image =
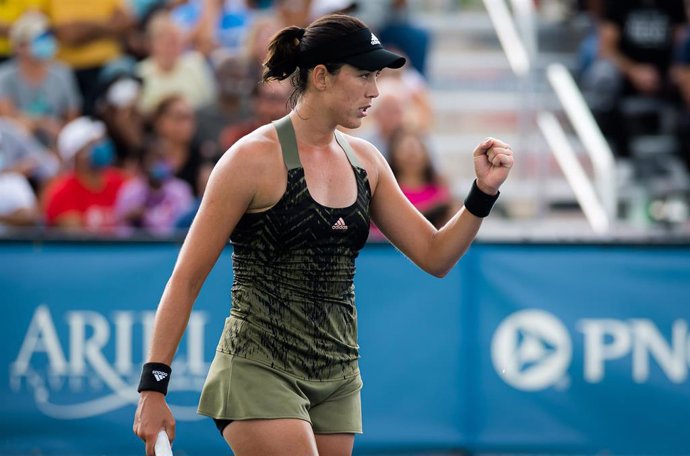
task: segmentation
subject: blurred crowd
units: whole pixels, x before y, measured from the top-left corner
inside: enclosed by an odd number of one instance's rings
[[[379,79],[379,96],[358,134],[371,142],[387,157],[405,195],[435,226],[441,226],[458,207],[438,166],[429,138],[435,125],[426,74],[431,34],[416,22],[405,0],[97,0],[0,0],[0,233],[25,227],[124,236],[139,232],[165,236],[190,227],[212,168],[223,153],[245,134],[288,113],[289,83],[258,84],[268,43],[275,32],[288,25],[306,26],[322,14],[345,12],[358,15],[368,23],[385,46],[409,57],[402,71],[383,71]],[[591,28],[577,55],[577,76],[582,90],[623,171],[658,204],[652,204],[651,217],[666,223],[690,218],[690,49],[689,0],[534,0],[541,11],[580,11],[588,15]],[[664,204],[675,198],[684,201],[682,205]],[[381,236],[374,226],[373,237]]]
[[[19,227],[66,230],[70,232],[127,236],[138,232],[165,236],[190,227],[213,166],[225,151],[246,133],[287,114],[291,87],[286,83],[258,84],[268,43],[275,32],[287,25],[307,26],[313,19],[330,12],[357,12],[363,2],[330,0],[59,0],[0,0],[0,233]],[[384,2],[387,10],[380,23],[370,24],[384,44],[409,56],[404,71],[381,74],[381,96],[363,133],[385,154],[409,199],[437,226],[445,222],[455,205],[443,180],[435,170],[427,139],[433,120],[424,72],[430,35],[411,20],[406,1]]]
[[[649,207],[651,220],[662,222],[683,222],[689,218],[690,188],[690,28],[688,22],[690,2],[682,0],[580,0],[580,6],[591,18],[591,32],[581,45],[579,56],[579,78],[583,93],[603,133],[608,139],[619,162],[626,165],[632,182],[643,187],[648,199],[657,202]]]

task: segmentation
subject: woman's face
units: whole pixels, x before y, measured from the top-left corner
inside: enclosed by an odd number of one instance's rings
[[[196,130],[196,121],[195,114],[190,104],[185,99],[178,99],[169,104],[165,111],[160,116],[156,124],[156,130],[159,135],[176,143],[190,143]]]
[[[367,113],[373,101],[379,94],[377,84],[377,78],[380,72],[376,71],[361,70],[346,64],[335,75],[328,74],[326,84],[329,108],[333,117],[339,125],[350,129],[359,127]]]
[[[183,33],[172,21],[160,27],[151,38],[151,53],[152,57],[158,60],[166,62],[173,62],[177,60],[184,50],[184,44]]]
[[[406,134],[398,140],[397,144],[392,152],[392,158],[395,162],[397,167],[402,174],[411,175],[423,175],[428,163],[428,156],[425,148],[420,139],[416,136],[412,134]]]

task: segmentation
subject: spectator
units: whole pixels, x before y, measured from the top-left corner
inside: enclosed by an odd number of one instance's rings
[[[134,19],[129,10],[126,0],[99,0],[86,3],[82,0],[46,0],[50,17],[60,44],[58,58],[69,65],[74,69],[83,100],[82,112],[87,115],[92,115],[98,88],[99,74],[104,66],[122,55],[121,42],[135,23]]]
[[[222,152],[219,141],[221,132],[225,126],[236,124],[249,117],[250,113],[250,95],[257,81],[250,77],[248,60],[244,56],[225,54],[216,54],[215,73],[219,96],[210,103],[197,111],[197,121],[198,125],[197,136],[203,150],[209,149],[209,155],[216,157]]]
[[[54,147],[59,132],[64,124],[78,116],[80,100],[73,74],[67,67],[53,60],[56,48],[55,39],[49,31],[47,19],[42,13],[30,12],[24,15],[13,25],[10,36],[15,57],[0,67],[0,116],[12,119],[48,147]]]
[[[380,151],[385,158],[389,159],[389,152],[388,147],[394,132],[404,127],[405,123],[405,103],[406,99],[403,93],[398,90],[387,90],[384,84],[379,86],[379,96],[372,105],[371,112],[372,124],[367,133],[363,136]]]
[[[389,160],[391,168],[404,194],[417,209],[437,228],[443,226],[456,208],[452,200],[448,187],[435,170],[428,150],[421,136],[412,130],[399,129],[391,137],[389,148]]]
[[[155,14],[149,24],[147,33],[150,44],[151,56],[137,65],[137,73],[144,81],[143,92],[140,99],[140,108],[145,115],[149,114],[162,99],[172,94],[180,94],[196,109],[210,103],[215,95],[215,86],[212,75],[203,56],[199,53],[194,51],[184,51],[185,46],[183,33],[179,27],[172,19],[169,12],[162,11]]]
[[[107,81],[101,89],[96,105],[96,115],[106,126],[108,136],[112,141],[116,152],[115,165],[121,168],[134,171],[138,168],[144,144],[144,119],[138,107],[138,101],[142,88],[142,79],[121,72]]]
[[[390,5],[386,19],[378,34],[381,41],[387,47],[393,47],[401,51],[408,58],[409,64],[422,76],[426,76],[426,63],[430,42],[429,32],[412,21],[407,0],[393,0]]]
[[[142,159],[142,172],[124,184],[118,195],[115,207],[116,216],[121,225],[132,228],[140,228],[154,234],[171,234],[174,230],[178,219],[189,211],[193,204],[192,188],[188,183],[174,176],[172,166],[162,151],[155,147],[148,148]]]
[[[129,29],[124,41],[123,45],[126,57],[114,62],[121,67],[117,69],[131,71],[138,62],[148,57],[150,53],[147,35],[147,30],[150,20],[160,12],[173,12],[180,8],[184,8],[189,4],[189,0],[129,0],[130,6],[136,21],[135,26]],[[184,42],[189,41],[189,33],[185,32]],[[128,68],[122,68],[123,64],[132,65]],[[107,72],[112,65],[109,65],[106,70]],[[175,21],[180,24],[179,20]]]
[[[75,230],[83,230],[93,232],[112,232],[116,225],[114,209],[117,194],[125,180],[123,174],[118,170],[110,166],[114,157],[113,147],[107,139],[105,125],[88,117],[80,117],[65,126],[58,138],[58,149],[65,163],[69,165],[69,172],[55,180],[46,191],[45,206],[46,221],[49,226]]]
[[[596,60],[599,52],[599,40],[598,31],[599,23],[603,15],[603,0],[578,0],[577,8],[580,13],[582,18],[586,21],[587,32],[579,46],[577,53],[577,63],[576,74],[578,79],[581,79],[585,73]]]
[[[22,227],[36,224],[39,218],[39,214],[36,197],[32,188],[28,181],[24,175],[15,171],[12,166],[13,159],[3,135],[0,138],[0,233],[6,231],[12,227]]]
[[[257,5],[251,1],[213,0],[191,0],[188,4],[178,7],[173,13],[177,21],[185,26],[189,30],[191,43],[202,54],[209,56],[216,50],[221,48],[234,53],[239,52],[247,37],[247,33],[253,22]]]
[[[291,88],[287,83],[279,81],[273,81],[266,83],[260,83],[255,85],[252,94],[251,104],[252,114],[250,118],[240,123],[226,127],[221,134],[220,143],[223,150],[226,150],[242,137],[259,127],[281,118],[288,114],[288,99],[290,95]]]
[[[674,43],[687,19],[683,0],[629,0],[625,2],[614,0],[606,0],[604,4],[602,20],[599,25],[599,59],[584,73],[582,82],[585,95],[604,133],[614,138],[620,155],[627,155],[627,133],[618,110],[622,96],[635,95],[651,98],[667,99],[673,97],[675,93],[670,76]]]
[[[42,185],[57,174],[60,168],[60,162],[51,150],[47,149],[32,136],[22,129],[17,128],[15,123],[11,119],[0,118],[0,146],[3,156],[1,161],[5,171],[9,170],[22,175],[30,180],[34,186],[40,189]]]
[[[152,116],[152,125],[153,133],[146,147],[153,147],[164,152],[165,157],[171,165],[175,176],[189,183],[197,196],[202,193],[204,168],[208,166],[208,160],[213,158],[203,156],[198,145],[194,140],[196,128],[196,120],[194,111],[186,99],[178,95],[172,95],[162,100],[156,108]]]
[[[402,67],[400,71],[388,71],[384,70],[380,76],[379,89],[382,93],[396,93],[402,97],[404,109],[404,122],[407,127],[426,133],[430,131],[433,125],[434,117],[434,112],[431,104],[429,91],[426,80],[415,68],[411,66],[409,61]],[[403,55],[402,51],[395,49],[396,52]]]
[[[253,21],[248,31],[245,43],[244,51],[249,60],[249,70],[252,78],[259,82],[263,69],[263,64],[267,56],[268,46],[273,35],[286,25],[283,23],[280,15],[275,14],[259,17]]]
[[[45,0],[3,0],[0,10],[0,64],[11,57],[11,45],[9,40],[9,36],[12,25],[26,12],[32,10],[41,11],[44,7]]]
[[[209,159],[204,159],[198,175],[198,191],[191,204],[187,212],[181,215],[176,222],[176,229],[188,229],[191,225],[197,213],[211,173],[215,164],[215,162]]]

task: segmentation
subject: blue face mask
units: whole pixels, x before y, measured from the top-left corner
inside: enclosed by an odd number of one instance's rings
[[[55,56],[57,49],[57,42],[53,35],[47,32],[37,37],[31,42],[30,51],[33,58],[40,60],[50,60]]]
[[[173,174],[172,166],[166,161],[161,160],[154,163],[149,169],[149,177],[152,181],[160,183],[164,182],[170,178]]]
[[[93,145],[90,154],[90,164],[93,169],[102,169],[110,166],[113,162],[115,154],[112,143],[107,139]]]

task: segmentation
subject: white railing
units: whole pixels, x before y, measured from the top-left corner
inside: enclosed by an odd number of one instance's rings
[[[617,196],[615,162],[613,154],[573,78],[568,70],[562,64],[554,63],[547,66],[547,76],[550,83],[561,103],[571,123],[589,155],[593,166],[597,192],[601,199],[607,215],[613,221],[616,216]]]
[[[530,69],[530,60],[525,46],[504,0],[483,0],[499,40],[513,72],[520,77],[527,75]]]
[[[552,152],[574,193],[590,225],[595,232],[602,234],[607,232],[616,218],[617,204],[617,192],[614,156],[596,123],[578,87],[567,69],[562,64],[550,64],[547,69],[547,77],[576,133],[590,157],[594,170],[595,186],[591,182],[577,158],[576,154],[560,124],[553,114],[544,112],[539,114],[538,124]],[[534,28],[534,7],[531,0],[511,0],[517,21],[513,17],[505,0],[484,0],[485,6],[512,70],[517,77],[524,78],[528,75],[532,66],[526,41],[530,49],[537,50],[534,41],[535,30],[525,30],[530,27]],[[516,22],[521,23],[523,34],[522,38],[516,26]]]
[[[577,200],[594,232],[598,234],[606,234],[610,227],[609,217],[604,207],[597,196],[595,189],[585,172],[581,164],[577,159],[577,155],[570,144],[566,135],[560,124],[553,114],[549,112],[540,112],[537,122],[545,138],[553,153],[555,158],[567,181],[574,192]]]

